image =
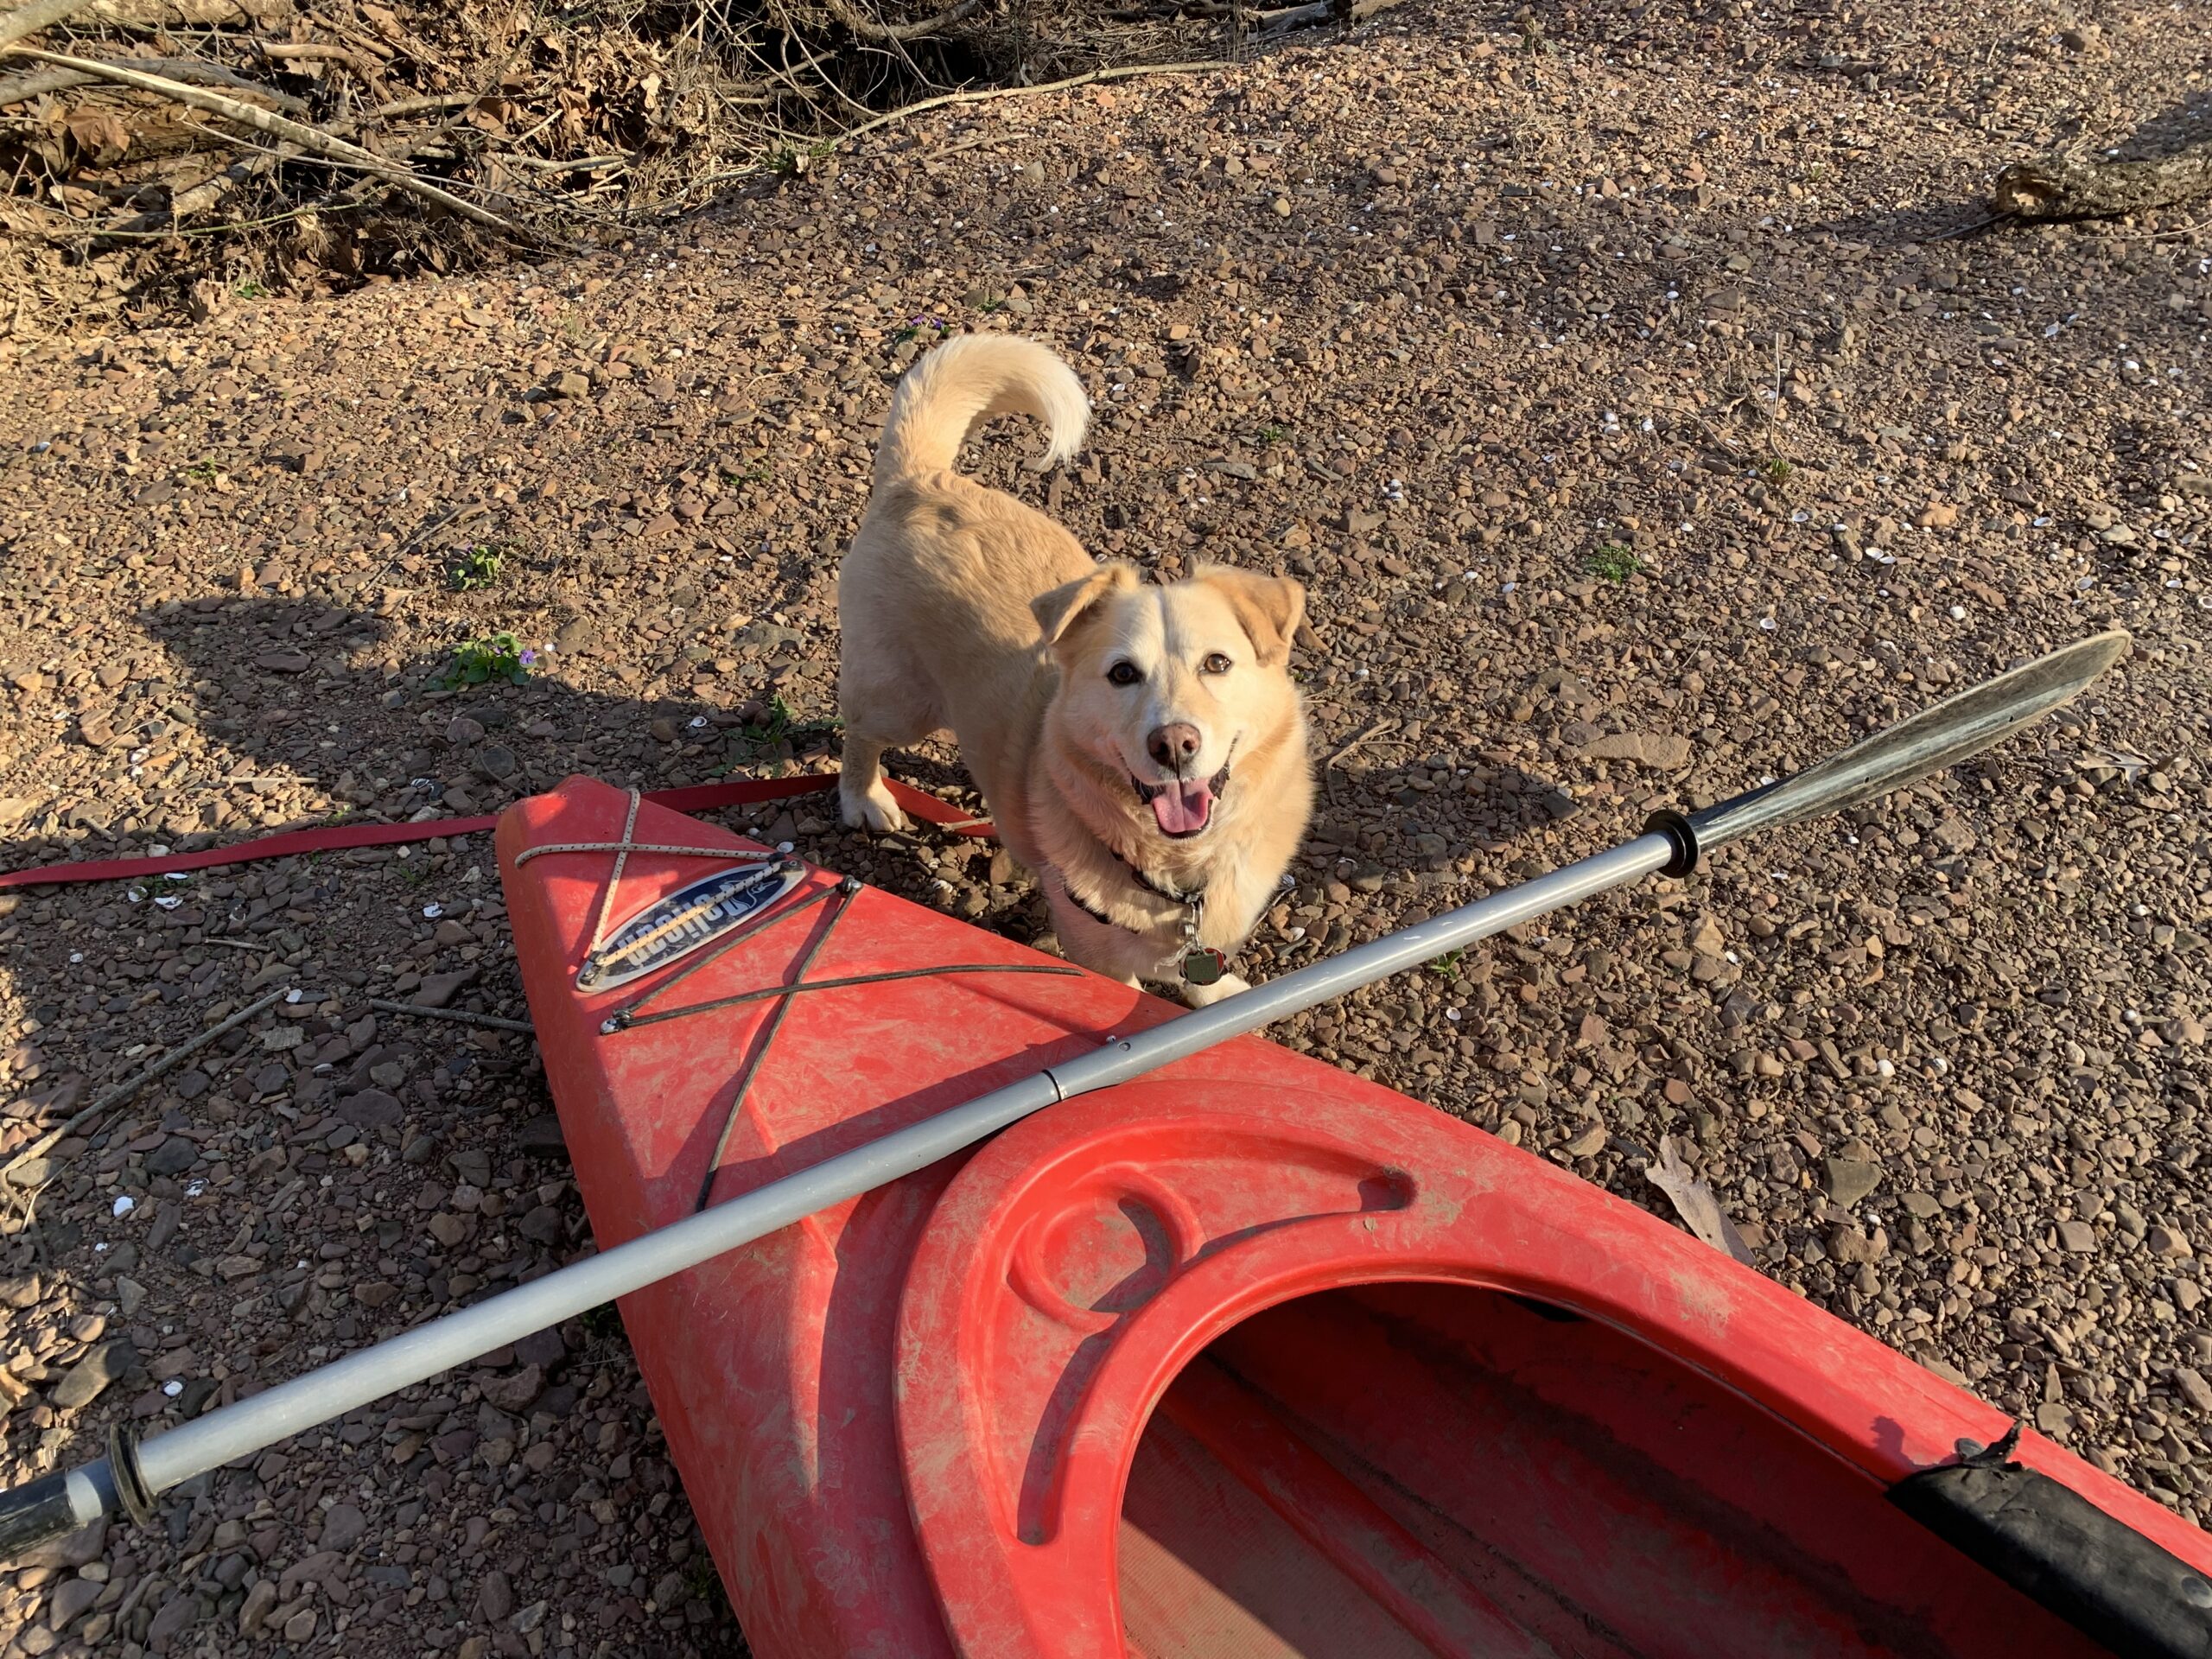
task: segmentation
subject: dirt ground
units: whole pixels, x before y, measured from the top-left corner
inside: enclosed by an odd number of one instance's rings
[[[50,340],[11,364],[0,410],[0,804],[9,867],[226,840],[305,821],[490,810],[575,771],[651,787],[834,760],[835,556],[858,518],[872,437],[901,366],[946,330],[1014,327],[1058,343],[1097,397],[1095,439],[1066,474],[1030,478],[1011,427],[978,453],[981,471],[1052,507],[1093,548],[1172,575],[1202,556],[1301,575],[1313,595],[1300,657],[1325,780],[1297,882],[1245,958],[1262,976],[1625,837],[1653,804],[1729,794],[2026,656],[2119,624],[2134,655],[2081,703],[1980,762],[1872,808],[1729,851],[1706,876],[1613,898],[1287,1025],[1281,1039],[1497,1131],[1640,1204],[1664,1205],[1642,1168],[1671,1135],[1776,1277],[2202,1522],[2212,1504],[2209,1084],[2212,569],[2212,232],[2189,219],[1976,229],[1993,170],[2059,142],[2198,118],[2212,92],[2212,39],[2161,3],[1910,8],[1536,9],[1538,32],[1436,6],[1230,72],[938,111],[619,253],[301,305],[240,300],[195,330]],[[372,995],[524,1014],[486,838],[0,898],[0,1154],[271,987],[302,991],[53,1154],[0,1230],[0,1479],[92,1456],[111,1421],[153,1429],[575,1255],[587,1230],[527,1038],[372,1012]],[[111,1530],[0,1581],[0,1655],[294,1653],[715,1656],[741,1649],[616,1321],[599,1315],[195,1485],[151,1531]],[[1028,938],[1041,911],[983,849],[855,837],[804,810],[760,822],[823,862]],[[535,654],[522,680],[444,688],[458,645],[508,631]],[[928,788],[959,782],[940,751],[895,767]]]

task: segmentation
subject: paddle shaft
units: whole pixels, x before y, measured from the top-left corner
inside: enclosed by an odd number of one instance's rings
[[[119,1508],[140,1515],[157,1494],[534,1332],[754,1241],[816,1212],[928,1166],[1043,1108],[1080,1094],[1111,1086],[1665,867],[1678,855],[1677,840],[1656,832],[1637,839],[1096,1049],[466,1309],[429,1322],[137,1445],[111,1439],[111,1456],[0,1495],[0,1560]]]

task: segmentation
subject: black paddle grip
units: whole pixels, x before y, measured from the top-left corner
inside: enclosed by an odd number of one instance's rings
[[[1916,1472],[1889,1490],[1889,1501],[1968,1557],[2124,1659],[2212,1659],[2212,1581],[2148,1538],[2098,1508],[2067,1486],[2031,1469],[1986,1457]]]
[[[40,1545],[70,1534],[79,1526],[68,1491],[69,1471],[60,1471],[0,1494],[0,1563],[11,1563]]]
[[[111,1426],[107,1432],[109,1456],[73,1471],[59,1471],[16,1488],[0,1491],[0,1567],[18,1560],[41,1545],[73,1533],[96,1517],[79,1516],[70,1487],[73,1478],[87,1483],[99,1515],[124,1514],[141,1525],[151,1518],[153,1497],[137,1462],[137,1437],[119,1426]]]

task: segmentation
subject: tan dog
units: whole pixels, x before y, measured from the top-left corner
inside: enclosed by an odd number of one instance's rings
[[[1248,987],[1222,969],[1272,899],[1306,829],[1314,792],[1303,709],[1286,662],[1305,604],[1298,582],[1211,566],[1173,585],[1146,587],[1130,564],[1096,563],[1065,530],[1007,494],[975,484],[950,469],[971,427],[998,413],[1026,412],[1046,423],[1052,438],[1039,470],[1074,454],[1087,424],[1088,403],[1075,373],[1045,345],[1017,337],[979,334],[949,340],[915,365],[899,385],[879,448],[870,505],[840,572],[841,712],[846,727],[841,801],[846,823],[882,831],[904,826],[880,770],[882,752],[950,728],[1008,849],[1039,876],[1069,957],[1114,978],[1177,983],[1194,1007]]]

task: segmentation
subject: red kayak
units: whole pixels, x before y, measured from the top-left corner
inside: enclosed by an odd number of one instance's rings
[[[2212,1537],[2031,1433],[2005,1447],[2006,1416],[1656,1217],[1431,1108],[1250,1038],[1032,1116],[982,1147],[625,1299],[621,1312],[683,1480],[749,1643],[760,1656],[1570,1656],[2209,1654],[2171,1614],[2212,1580]],[[880,1135],[1181,1012],[932,912],[804,866],[594,781],[575,779],[505,815],[498,842],[518,950],[545,1063],[597,1239],[609,1247]]]

